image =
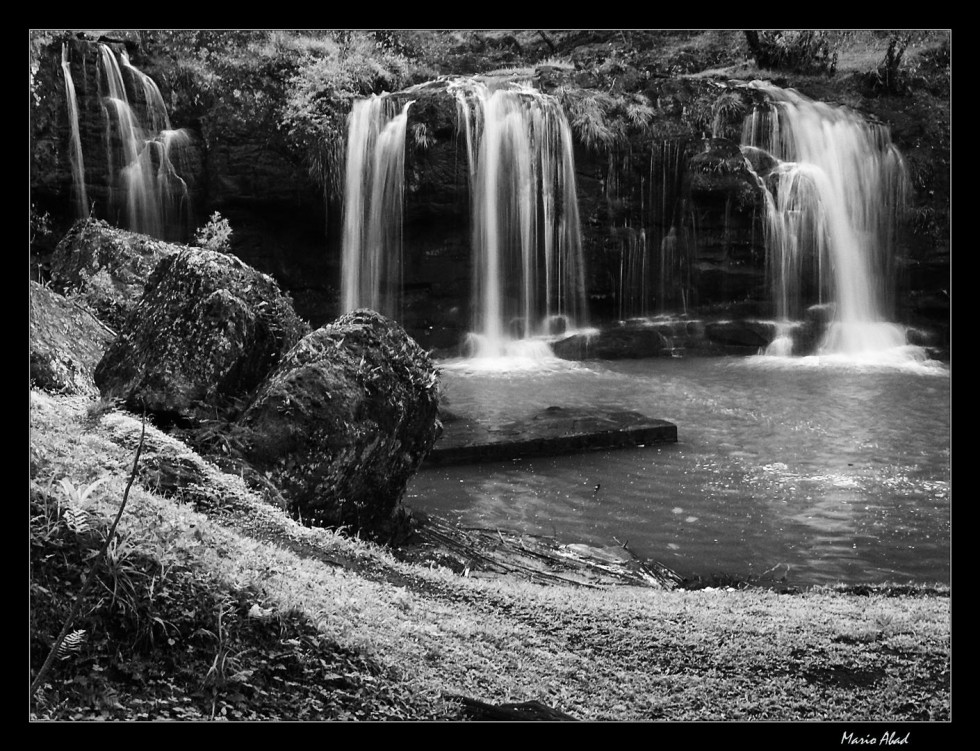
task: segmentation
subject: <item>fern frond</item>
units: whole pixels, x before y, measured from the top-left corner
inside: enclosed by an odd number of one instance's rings
[[[78,629],[67,634],[58,649],[58,657],[63,660],[80,651],[82,646],[86,640],[86,630],[82,629]]]
[[[86,510],[73,505],[68,505],[64,511],[64,519],[69,529],[78,534],[83,534],[89,531],[94,527],[92,514]]]

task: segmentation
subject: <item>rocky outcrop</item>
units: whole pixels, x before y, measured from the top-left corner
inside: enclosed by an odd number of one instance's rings
[[[590,333],[579,333],[551,343],[552,350],[557,357],[570,360],[640,358],[672,355],[672,347],[670,341],[660,332],[650,327],[627,327],[623,326]]]
[[[211,251],[188,248],[161,261],[152,275],[136,310],[95,369],[95,380],[104,396],[122,399],[133,411],[147,410],[162,419],[191,424],[235,412],[235,401],[246,398],[278,363],[281,358],[309,329],[294,312],[290,301],[272,278],[260,273],[233,256]]]
[[[92,374],[114,335],[84,307],[33,281],[29,281],[29,361],[31,386],[47,391],[98,397],[99,393]]]
[[[736,321],[720,321],[710,322],[705,325],[705,336],[712,342],[726,346],[745,349],[747,354],[755,354],[758,350],[766,347],[776,338],[776,327],[773,322],[744,320]]]
[[[371,311],[360,309],[310,333],[287,354],[263,384],[236,426],[243,440],[245,458],[281,490],[293,510],[302,520],[325,526],[341,526],[377,539],[391,533],[393,518],[407,484],[440,433],[437,374],[427,354],[398,325]]]
[[[736,143],[720,137],[703,141],[701,151],[692,157],[688,165],[686,194],[691,202],[693,212],[689,219],[692,234],[696,231],[697,247],[692,261],[695,269],[698,302],[704,307],[727,301],[752,299],[759,302],[761,311],[769,307],[769,298],[765,277],[765,249],[762,243],[763,187]]]
[[[140,300],[146,283],[157,264],[162,260],[179,252],[184,246],[164,242],[145,235],[118,229],[101,220],[90,219],[77,221],[57,246],[51,262],[52,287],[62,293],[70,293],[82,300],[109,327],[118,332],[128,314]]]

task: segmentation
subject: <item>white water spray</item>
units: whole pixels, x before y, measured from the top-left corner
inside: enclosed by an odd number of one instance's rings
[[[563,327],[584,325],[586,316],[584,273],[571,129],[557,100],[529,87],[513,86],[492,90],[481,82],[461,81],[451,87],[457,98],[459,118],[465,136],[469,165],[472,222],[474,335],[470,340],[478,342],[476,357],[501,357],[514,350],[514,343],[555,333],[548,330],[550,322],[561,321]]]
[[[89,214],[89,205],[86,191],[84,162],[80,136],[77,99],[69,61],[67,44],[62,45],[62,69],[64,77],[70,129],[71,135],[69,156],[72,170],[74,191],[75,213],[77,218],[87,218]]]
[[[908,182],[902,157],[891,141],[886,127],[870,123],[851,110],[809,100],[796,92],[756,82],[767,93],[772,107],[754,111],[744,122],[743,145],[768,151],[780,162],[771,175],[777,185],[768,198],[769,265],[779,318],[798,318],[807,302],[834,302],[836,313],[818,350],[822,353],[856,354],[904,346],[904,329],[887,321],[895,280],[895,232],[906,201]]]
[[[120,53],[121,66],[111,48],[102,44],[99,49],[105,80],[106,92],[102,99],[108,125],[105,136],[110,180],[110,203],[123,213],[125,226],[131,230],[164,239],[182,239],[189,229],[190,211],[188,186],[175,167],[175,161],[179,164],[190,141],[189,132],[172,128],[160,90],[151,78],[133,66],[124,51]],[[127,91],[123,69],[133,83],[133,105]],[[140,110],[139,117],[132,106],[138,103]]]
[[[349,116],[342,254],[342,301],[345,313],[364,306],[391,317],[399,317],[402,280],[402,247],[405,139],[408,111],[412,102],[406,103],[398,114],[394,113],[395,101],[386,96],[375,96],[355,102]]]

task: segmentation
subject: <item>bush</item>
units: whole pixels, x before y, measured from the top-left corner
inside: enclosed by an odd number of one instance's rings
[[[948,38],[939,45],[928,49],[916,56],[911,54],[913,48],[923,43],[922,34],[906,33],[892,33],[888,39],[888,44],[883,58],[874,71],[866,75],[866,82],[872,94],[883,93],[901,95],[907,95],[914,90],[925,89],[937,95],[948,94],[950,78],[950,59]]]
[[[229,221],[223,217],[216,210],[211,216],[207,224],[197,230],[194,239],[194,244],[203,248],[210,250],[228,253],[231,248],[230,244],[232,232]]]
[[[746,40],[757,65],[764,69],[789,71],[802,74],[816,74],[820,73],[831,76],[836,72],[838,53],[832,50],[828,32],[811,30],[792,30],[790,31],[745,31]]]

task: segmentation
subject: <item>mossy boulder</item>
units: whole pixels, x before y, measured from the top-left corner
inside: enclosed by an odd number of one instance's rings
[[[95,370],[95,381],[104,396],[122,399],[130,409],[139,412],[145,409],[165,420],[191,425],[232,415],[279,362],[282,356],[307,333],[310,327],[295,314],[290,300],[271,277],[259,272],[233,256],[213,251],[188,248],[161,261],[148,281],[141,301]]]
[[[165,242],[149,236],[120,229],[98,219],[85,219],[76,222],[57,246],[51,260],[51,273],[52,287],[59,293],[76,295],[108,326],[118,332],[130,312],[138,303],[148,279],[159,262],[181,251],[185,246]]]
[[[31,279],[29,286],[29,362],[31,386],[47,391],[95,396],[99,393],[92,374],[114,336],[86,309]]]
[[[440,434],[437,373],[427,353],[395,323],[372,311],[358,309],[307,335],[282,360],[261,387],[236,426],[243,441],[246,460],[275,484],[298,517],[316,525],[345,528],[375,539],[389,536],[396,529],[397,511],[406,486]]]

